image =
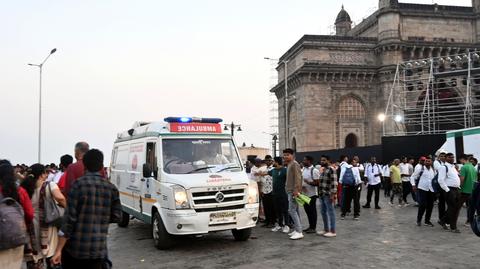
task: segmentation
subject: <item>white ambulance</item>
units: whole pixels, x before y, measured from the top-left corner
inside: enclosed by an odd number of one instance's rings
[[[231,230],[236,241],[248,240],[258,218],[259,202],[257,184],[247,177],[232,136],[228,133],[223,133],[220,123],[221,119],[209,118],[169,117],[162,122],[137,122],[131,129],[118,134],[113,147],[110,170],[110,179],[119,189],[123,213],[119,227],[127,227],[130,216],[152,225],[154,245],[159,249],[171,248],[175,242],[175,236],[205,234],[218,231]]]

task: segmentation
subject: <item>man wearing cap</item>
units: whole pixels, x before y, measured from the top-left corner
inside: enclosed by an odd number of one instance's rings
[[[419,161],[417,165],[415,166],[414,171],[411,177],[411,181],[412,186],[418,186],[418,183],[421,175],[421,171],[423,171],[425,164],[426,157],[423,156],[419,158]],[[413,181],[414,184],[412,184]]]

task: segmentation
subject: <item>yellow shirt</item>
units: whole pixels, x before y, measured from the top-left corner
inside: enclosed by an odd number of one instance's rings
[[[391,174],[390,176],[392,183],[402,183],[400,169],[398,166],[392,165],[391,167],[390,165],[390,170]]]

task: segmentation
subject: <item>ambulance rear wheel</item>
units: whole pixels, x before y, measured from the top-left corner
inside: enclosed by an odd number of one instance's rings
[[[120,221],[118,222],[118,226],[124,228],[128,226],[130,218],[130,215],[122,210],[121,212]]]
[[[232,233],[234,237],[235,241],[246,241],[250,238],[252,230],[250,229],[252,228],[246,228],[248,229],[243,229],[239,230],[235,229],[232,230]]]
[[[152,223],[152,229],[154,245],[156,248],[161,250],[170,249],[174,244],[174,240],[172,235],[168,233],[158,212],[155,212],[153,216]]]

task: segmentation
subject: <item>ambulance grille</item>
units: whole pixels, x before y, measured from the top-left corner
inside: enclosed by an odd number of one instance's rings
[[[220,210],[224,207],[228,207],[232,206],[243,205],[247,202],[247,185],[234,185],[230,186],[199,188],[195,188],[191,189],[191,193],[193,204],[195,209],[211,209]],[[218,200],[217,194],[219,193],[223,194],[223,199]]]

